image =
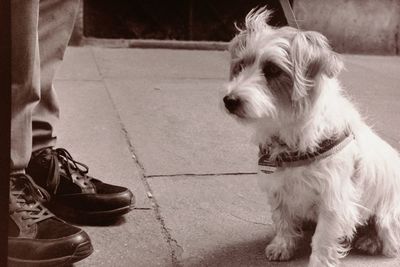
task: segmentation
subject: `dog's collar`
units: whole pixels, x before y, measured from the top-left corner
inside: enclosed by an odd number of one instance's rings
[[[310,153],[301,153],[297,152],[285,153],[278,154],[274,159],[271,159],[271,155],[268,148],[263,151],[260,145],[260,156],[258,162],[259,167],[262,172],[269,174],[274,172],[276,168],[289,167],[297,167],[307,165],[315,161],[323,159],[328,157],[340,151],[345,147],[352,141],[354,140],[354,135],[351,133],[345,133],[343,135],[322,141],[319,145],[317,151]]]

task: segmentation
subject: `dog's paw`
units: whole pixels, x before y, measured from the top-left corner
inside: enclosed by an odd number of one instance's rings
[[[382,251],[382,243],[378,236],[376,235],[364,235],[366,236],[362,236],[357,240],[356,241],[354,246],[357,250],[370,255],[376,255],[381,253]]]
[[[339,266],[339,262],[338,259],[330,258],[328,258],[322,255],[316,255],[313,253],[312,255],[311,253],[310,260],[308,266],[309,267],[322,267],[320,266],[329,267],[335,267]]]
[[[294,246],[289,244],[285,242],[275,242],[273,241],[266,247],[265,252],[266,256],[268,260],[273,261],[284,261],[288,260],[293,257],[294,251]]]

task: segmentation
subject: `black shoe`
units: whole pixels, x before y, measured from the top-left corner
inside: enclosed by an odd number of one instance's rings
[[[44,200],[48,198],[48,194],[45,190],[34,184],[32,178],[24,174],[11,175],[10,182],[10,189],[8,233],[8,266],[62,266],[71,264],[89,256],[93,251],[89,236],[82,230],[66,223],[56,217],[45,208],[38,200]]]
[[[55,149],[49,148],[45,148],[33,154],[26,172],[33,178],[36,183],[44,188],[50,193],[51,197],[50,201],[46,203],[46,207],[59,217],[70,222],[83,223],[103,223],[106,221],[112,220],[130,211],[133,207],[134,201],[134,197],[131,191],[127,188],[104,183],[88,175],[88,166],[74,160],[67,150],[60,148]]]

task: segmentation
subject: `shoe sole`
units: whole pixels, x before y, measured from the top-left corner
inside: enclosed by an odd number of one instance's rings
[[[74,263],[79,261],[89,256],[93,253],[93,248],[90,241],[85,241],[78,245],[72,255],[57,258],[42,260],[27,260],[19,259],[11,257],[8,257],[8,267],[40,267],[63,266],[69,266]]]
[[[135,207],[132,205],[126,206],[112,210],[91,212],[73,209],[69,207],[58,204],[59,205],[53,205],[48,207],[56,216],[71,223],[86,224],[99,224],[111,222],[123,215],[131,211]]]

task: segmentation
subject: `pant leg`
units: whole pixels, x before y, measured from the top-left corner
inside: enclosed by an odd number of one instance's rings
[[[56,139],[55,127],[59,117],[59,107],[56,93],[53,84],[55,73],[64,56],[65,51],[72,33],[73,28],[79,5],[79,0],[40,0],[39,23],[39,41],[41,76],[41,96],[40,101],[35,107],[33,111],[32,121],[33,133],[33,152],[43,148],[55,145]]]
[[[38,41],[38,26],[39,0],[11,0],[11,31],[12,45],[11,58],[12,62],[11,69],[12,67],[11,118],[11,172],[23,171],[26,167],[31,156],[32,146],[32,112],[34,107],[39,100],[40,96],[40,65]]]

